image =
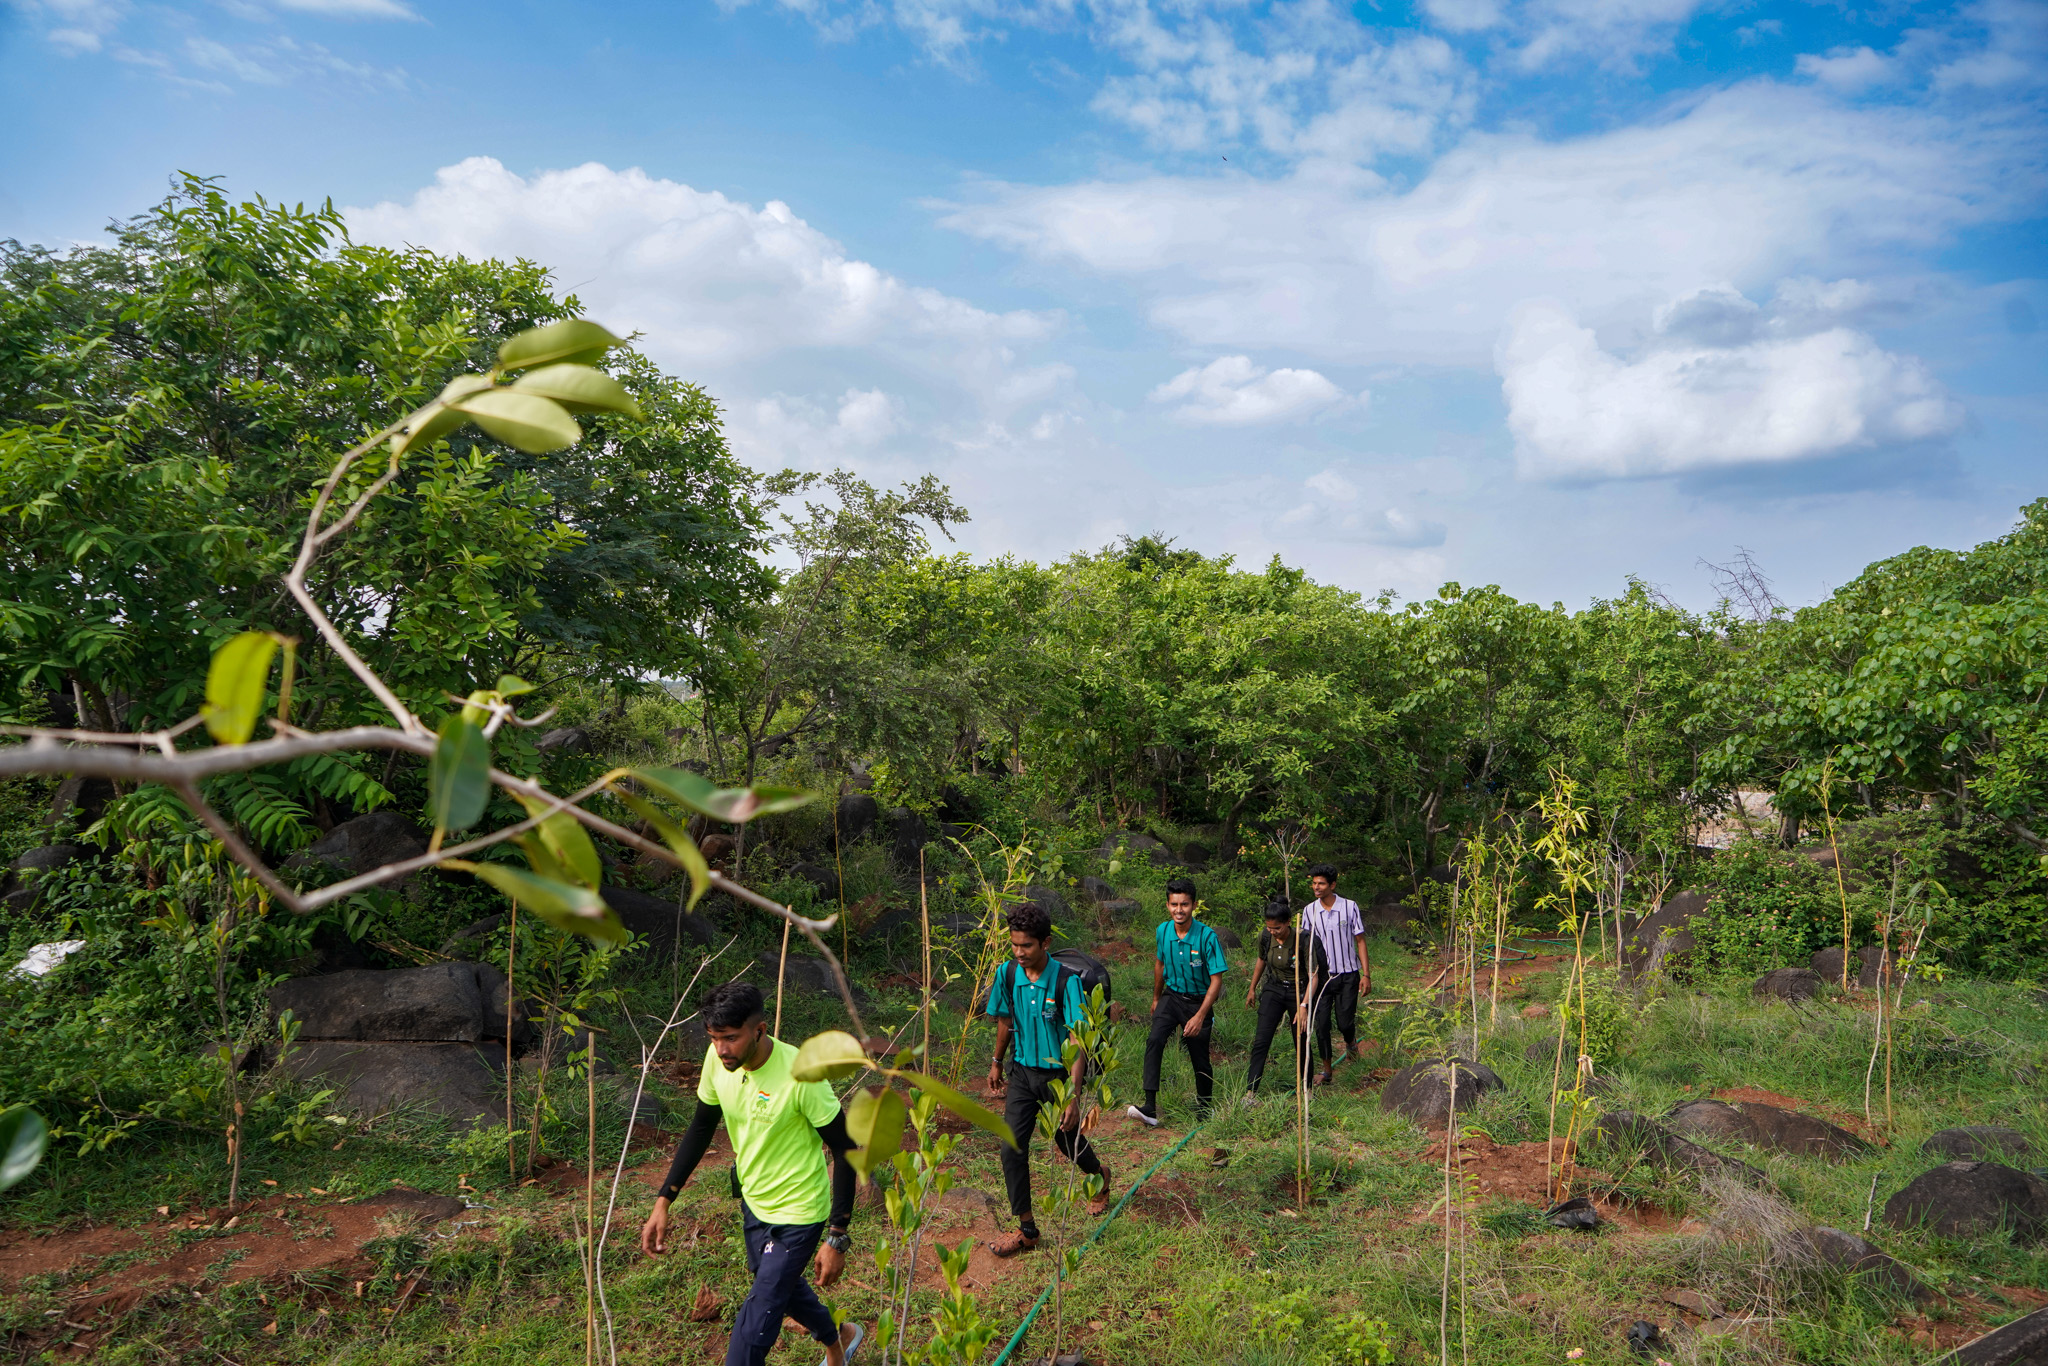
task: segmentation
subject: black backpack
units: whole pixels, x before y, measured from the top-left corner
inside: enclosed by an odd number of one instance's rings
[[[1106,966],[1098,959],[1072,947],[1051,952],[1049,966],[1054,975],[1047,993],[1055,1001],[1059,1000],[1064,988],[1064,974],[1078,977],[1083,997],[1090,994],[1099,985],[1103,990],[1105,1005],[1113,999],[1113,986]],[[1020,972],[1014,959],[999,968],[1011,1019],[1015,1019],[1017,980]]]

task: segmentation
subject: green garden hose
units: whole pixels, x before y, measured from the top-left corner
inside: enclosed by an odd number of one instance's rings
[[[1135,1182],[1082,1244],[1080,1250],[1084,1252],[1096,1242],[1109,1225],[1119,1216],[1138,1189],[1167,1162],[1171,1160],[1205,1125],[1199,1123],[1158,1160]],[[1055,1282],[1048,1285],[1031,1307],[1008,1342],[989,1366],[1003,1366],[1020,1344],[1053,1290],[1058,1278],[1057,1272]]]

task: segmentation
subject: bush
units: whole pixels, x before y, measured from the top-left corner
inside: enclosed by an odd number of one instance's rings
[[[1706,912],[1693,920],[1695,970],[1712,976],[1754,976],[1775,967],[1804,964],[1815,949],[1841,941],[1840,899],[1831,874],[1803,856],[1779,850],[1763,840],[1743,840],[1709,863],[1704,889],[1716,893]]]

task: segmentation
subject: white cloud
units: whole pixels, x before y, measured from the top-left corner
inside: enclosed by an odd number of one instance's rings
[[[1398,548],[1419,549],[1438,547],[1444,544],[1447,537],[1446,527],[1442,524],[1415,517],[1397,508],[1388,508],[1366,527],[1365,538],[1373,544]]]
[[[1424,10],[1438,25],[1452,32],[1462,33],[1478,31],[1493,27],[1502,22],[1505,14],[1499,0],[1425,0]]]
[[[1852,48],[1836,48],[1826,55],[1800,54],[1796,61],[1796,73],[1847,93],[1859,92],[1891,78],[1894,67],[1892,60],[1867,46]]]
[[[2048,64],[2048,5],[2036,0],[1983,0],[1964,9],[1964,18],[1982,32],[1971,49],[1945,63],[1935,73],[1936,85],[1949,89],[2001,90],[2024,84],[2039,84],[2044,64]]]
[[[274,0],[280,9],[337,18],[419,20],[420,16],[399,0]]]
[[[1659,314],[1655,340],[1633,361],[1613,354],[1560,303],[1533,300],[1514,311],[1496,355],[1520,472],[1530,478],[1624,478],[1804,460],[1937,440],[1956,433],[1964,411],[1918,359],[1883,350],[1868,334],[1835,324],[1812,329],[1819,316],[1761,308],[1723,286],[1679,300]]]
[[[1284,368],[1268,371],[1242,355],[1221,358],[1204,366],[1190,368],[1152,390],[1148,396],[1153,403],[1172,404],[1175,418],[1198,424],[1240,426],[1299,419],[1327,410],[1346,399],[1343,390],[1315,370]]]
[[[1532,295],[1567,299],[1594,327],[1637,326],[1652,308],[1711,279],[1758,291],[1794,274],[1862,272],[2038,202],[2042,179],[2031,122],[1982,117],[1952,119],[1892,106],[1845,107],[1822,90],[1758,82],[1708,94],[1651,123],[1551,143],[1528,133],[1470,134],[1409,190],[1301,174],[1266,180],[1176,175],[1042,187],[986,185],[978,202],[946,206],[944,224],[1042,259],[1134,280],[1152,322],[1190,345],[1219,349],[1281,348],[1344,362],[1485,365],[1511,307]]]

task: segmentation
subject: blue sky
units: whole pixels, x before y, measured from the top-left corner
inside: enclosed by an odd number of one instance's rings
[[[1328,582],[1418,596],[1450,578],[1577,605],[1640,576],[1699,606],[1712,596],[1701,562],[1747,547],[1790,601],[1813,600],[1875,558],[1921,543],[1964,546],[2003,532],[2022,503],[2048,493],[2048,91],[2048,4],[2027,0],[1924,5],[1662,0],[1390,0],[1356,5],[947,0],[472,6],[424,0],[0,0],[0,105],[14,134],[0,186],[0,235],[51,243],[79,240],[160,198],[172,171],[221,175],[232,191],[345,205],[358,238],[544,261],[602,319],[720,398],[735,449],[757,467],[850,465],[881,481],[936,470],[975,514],[961,546],[1048,559],[1148,530],[1256,564],[1276,552]]]

